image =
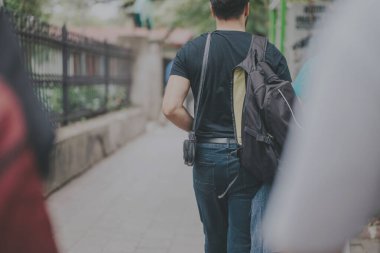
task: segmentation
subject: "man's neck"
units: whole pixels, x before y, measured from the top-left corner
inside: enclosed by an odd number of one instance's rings
[[[245,23],[240,20],[221,20],[217,19],[216,22],[216,26],[217,30],[237,31],[240,31],[245,32],[246,30]]]

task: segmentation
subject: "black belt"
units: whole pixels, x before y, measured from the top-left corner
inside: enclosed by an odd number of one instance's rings
[[[237,141],[235,139],[231,138],[199,138],[197,139],[198,143],[204,143],[221,144],[237,144]]]

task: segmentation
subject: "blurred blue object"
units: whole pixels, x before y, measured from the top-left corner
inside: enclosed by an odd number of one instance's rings
[[[166,88],[166,86],[169,80],[170,76],[174,61],[173,60],[169,62],[166,67],[165,72],[165,84],[164,84]]]
[[[305,62],[293,83],[293,87],[297,96],[302,99],[306,98],[305,97],[305,92],[309,85],[310,79],[311,70],[312,70],[315,60],[314,56]]]

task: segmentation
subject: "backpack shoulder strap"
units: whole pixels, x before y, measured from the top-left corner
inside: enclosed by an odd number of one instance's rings
[[[264,62],[266,57],[266,51],[268,43],[268,41],[266,37],[255,35],[252,36],[251,50],[256,53],[257,60],[260,62]]]
[[[253,35],[252,38],[250,47],[248,51],[247,57],[237,66],[243,68],[247,73],[251,71],[256,68],[256,63],[255,58],[259,62],[265,62],[266,52],[268,42],[267,38],[261,36]]]

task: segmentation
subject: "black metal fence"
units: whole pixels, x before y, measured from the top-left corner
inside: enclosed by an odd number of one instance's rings
[[[47,109],[53,122],[58,126],[102,114],[128,105],[130,100],[132,54],[130,50],[114,45],[99,41],[68,31],[65,26],[61,28],[40,21],[35,17],[16,14],[11,14],[11,16],[20,39],[24,57],[24,62],[37,95]]]

